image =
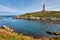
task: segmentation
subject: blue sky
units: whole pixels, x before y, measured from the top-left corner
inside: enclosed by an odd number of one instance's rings
[[[60,11],[60,0],[0,0],[0,15],[17,15],[29,12],[41,11],[42,9],[42,5],[45,4],[46,6],[46,10],[48,10],[52,11],[52,10],[56,11]]]

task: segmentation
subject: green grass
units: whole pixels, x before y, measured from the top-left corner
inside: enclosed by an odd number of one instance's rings
[[[15,34],[14,34],[10,37],[9,37],[5,35],[0,34],[0,40],[33,40],[32,36],[30,39],[25,36],[24,38],[24,35],[20,34],[21,35]],[[47,37],[50,39],[47,40],[60,40],[60,37],[49,37],[51,38]],[[43,36],[43,38],[44,38],[44,37]]]
[[[4,40],[2,39],[7,40],[24,40],[22,37],[22,35],[19,35],[15,34],[10,37],[9,37],[5,35],[0,34],[0,39]]]
[[[0,39],[3,39],[8,40],[8,37],[1,34],[0,35]]]
[[[18,34],[14,34],[10,37],[9,37],[6,35],[4,35],[0,34],[0,40],[32,40],[34,38],[29,38],[31,39],[27,38],[28,37],[21,34],[19,36]]]
[[[20,17],[27,17],[31,16],[36,17],[53,17],[60,18],[60,11],[48,11],[46,12],[36,12],[28,13],[20,15]]]

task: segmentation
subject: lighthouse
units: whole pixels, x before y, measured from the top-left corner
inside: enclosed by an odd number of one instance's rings
[[[45,12],[46,10],[45,4],[43,4],[43,10],[41,11]]]

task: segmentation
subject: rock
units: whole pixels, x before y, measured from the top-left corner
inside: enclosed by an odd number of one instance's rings
[[[7,30],[8,31],[13,32],[15,30],[9,27],[10,26],[3,25],[2,28]]]
[[[60,35],[60,32],[56,32],[46,31],[46,33],[56,35]]]

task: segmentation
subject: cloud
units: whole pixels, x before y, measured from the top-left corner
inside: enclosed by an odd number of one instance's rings
[[[52,10],[56,11],[60,11],[60,6],[57,5],[53,6],[55,5],[51,6],[48,6],[47,9],[52,11]]]
[[[4,12],[13,13],[19,13],[20,11],[18,9],[10,7],[5,7],[7,6],[0,5],[0,12]]]

